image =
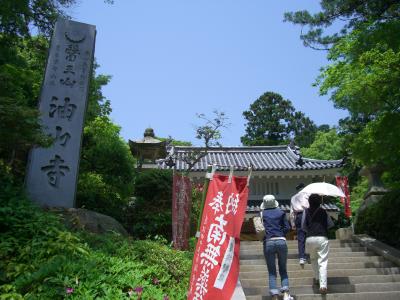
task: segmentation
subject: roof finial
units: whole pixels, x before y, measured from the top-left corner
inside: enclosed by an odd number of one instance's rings
[[[153,137],[153,138],[155,137],[154,130],[151,128],[146,128],[144,132],[144,137]]]

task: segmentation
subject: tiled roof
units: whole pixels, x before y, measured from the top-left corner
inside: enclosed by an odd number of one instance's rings
[[[201,158],[194,166],[192,171],[206,171],[208,165],[217,164],[220,171],[228,170],[232,164],[236,171],[246,170],[251,166],[254,171],[271,171],[294,170],[313,170],[339,168],[342,166],[343,160],[320,160],[305,158],[301,156],[298,147],[282,146],[246,146],[242,147],[219,147],[209,148],[206,156]],[[196,151],[204,151],[204,148],[197,147],[175,146],[170,149],[170,155],[174,156],[177,170],[183,170],[187,169],[187,165],[183,159]],[[160,168],[168,168],[164,162],[160,162]]]

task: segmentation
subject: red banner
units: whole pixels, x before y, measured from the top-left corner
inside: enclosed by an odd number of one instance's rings
[[[344,206],[345,212],[344,212],[347,217],[351,217],[352,214],[351,209],[350,200],[350,196],[348,182],[348,177],[346,176],[336,176],[336,185],[342,190],[345,195],[346,196],[341,198],[341,202]]]
[[[240,233],[246,209],[248,196],[247,177],[233,177],[229,184],[229,176],[215,174],[210,182],[204,206],[200,230],[200,236],[196,246],[193,262],[190,283],[190,287],[187,299],[204,300],[208,299],[229,300],[232,296],[237,283],[239,272],[239,261]]]
[[[188,249],[189,245],[190,223],[191,192],[191,187],[190,178],[179,175],[175,175],[173,178],[173,189],[172,212],[172,236],[173,244],[175,249],[183,250]]]

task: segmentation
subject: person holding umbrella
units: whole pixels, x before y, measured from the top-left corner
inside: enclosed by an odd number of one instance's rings
[[[301,189],[305,187],[304,183],[300,183],[296,188],[297,193],[291,197],[290,213],[289,215],[290,221],[292,228],[296,230],[298,245],[298,251],[299,263],[302,267],[306,262],[305,245],[306,233],[302,230],[301,226],[301,222],[304,209],[308,208],[309,204],[308,199],[310,194],[302,192]]]
[[[309,253],[314,273],[314,282],[319,285],[320,294],[327,294],[327,278],[328,256],[329,252],[328,229],[334,225],[332,221],[326,212],[321,206],[322,200],[322,196],[318,194],[311,194],[309,197],[309,208],[304,211],[301,223],[301,227],[306,233],[306,248],[308,253]]]

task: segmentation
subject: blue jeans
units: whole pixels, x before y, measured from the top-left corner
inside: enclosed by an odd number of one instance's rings
[[[306,232],[301,229],[301,224],[302,214],[304,213],[297,213],[296,216],[295,220],[295,224],[297,232],[298,248],[299,259],[306,259],[305,250],[305,244],[306,236]]]
[[[279,270],[281,281],[281,287],[280,292],[289,291],[289,282],[287,272],[287,258],[288,250],[287,245],[285,240],[264,240],[264,254],[266,261],[268,269],[269,277],[269,287],[271,295],[278,295],[279,291],[277,288],[276,280],[277,276],[276,265],[276,255],[278,258],[278,262]]]

